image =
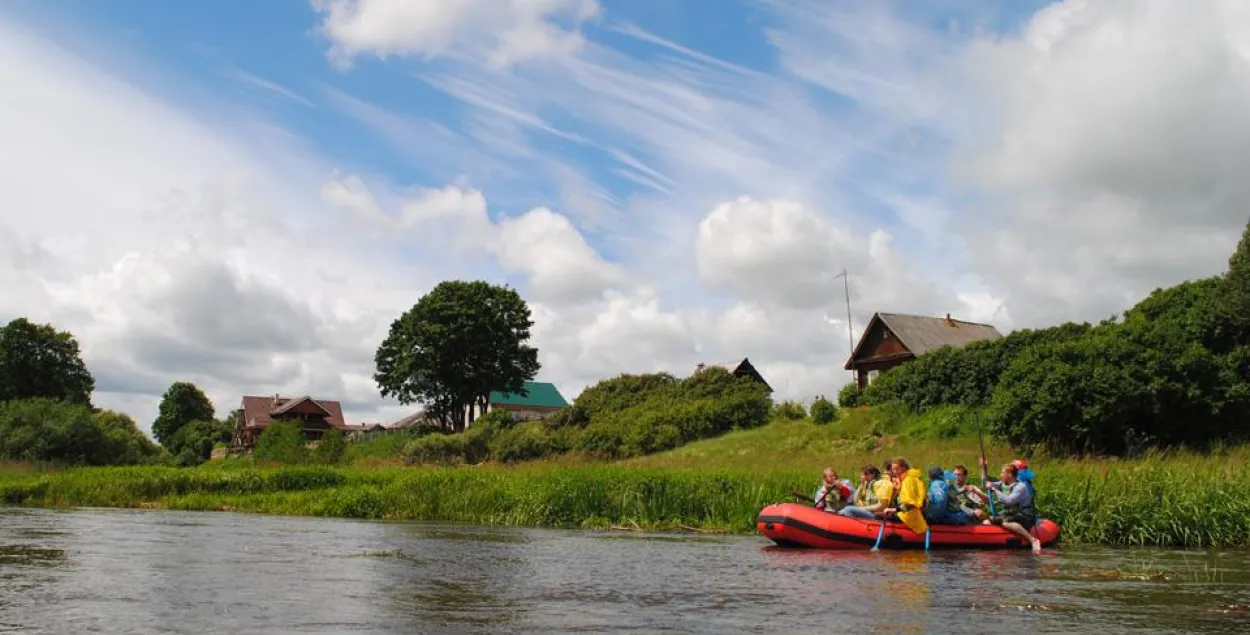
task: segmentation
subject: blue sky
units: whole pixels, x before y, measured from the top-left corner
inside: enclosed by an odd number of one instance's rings
[[[18,18],[57,38],[59,44],[83,55],[113,60],[164,97],[192,110],[200,103],[252,110],[300,135],[346,170],[364,172],[397,184],[439,184],[464,174],[488,190],[493,214],[502,206],[526,207],[560,200],[560,186],[549,172],[525,169],[509,161],[510,157],[467,135],[475,110],[430,82],[455,78],[460,66],[443,59],[382,60],[361,54],[349,72],[334,68],[326,60],[327,40],[317,32],[320,15],[306,2],[155,3],[131,0],[104,3],[82,0],[51,3],[21,0],[6,7]],[[705,2],[644,0],[636,2],[603,2],[601,15],[581,28],[594,44],[660,73],[693,59],[657,42],[672,44],[763,75],[762,83],[777,82],[830,127],[829,154],[847,153],[837,132],[883,118],[876,108],[829,89],[788,80],[768,31],[794,24],[783,3],[720,1],[713,12]],[[539,108],[547,124],[578,140],[530,130],[524,141],[541,153],[564,163],[585,177],[619,209],[630,197],[677,193],[682,184],[656,183],[670,192],[659,192],[619,172],[647,178],[610,154],[634,145],[629,134],[577,118],[577,104],[552,100]],[[410,119],[444,127],[466,147],[467,160],[411,155],[335,102],[337,94]],[[870,194],[875,180],[892,187],[896,162],[853,150],[849,166],[828,173],[847,205],[894,231],[902,224],[894,211]],[[953,21],[999,29],[1017,29],[1035,3],[1016,3],[1007,16],[982,12],[992,4],[934,3],[925,13],[899,17],[914,21],[913,28],[932,27],[940,37]],[[926,198],[945,194],[941,178],[910,178],[899,184],[904,193]],[[831,49],[856,65],[862,43],[830,41]],[[754,196],[775,195],[767,184],[752,184],[737,193]],[[594,246],[610,254],[619,247],[588,230]],[[479,152],[510,165],[489,167],[472,160]],[[941,153],[942,140],[929,138],[925,150]],[[900,149],[888,139],[879,149],[885,152]],[[630,155],[646,160],[646,147]]]
[[[19,96],[0,106],[0,130],[10,142],[0,155],[0,185],[13,199],[0,219],[0,238],[21,256],[4,273],[23,298],[0,303],[0,317],[25,314],[69,328],[81,339],[105,400],[145,423],[165,385],[181,377],[199,381],[223,405],[243,394],[316,390],[343,395],[351,418],[384,421],[411,408],[380,399],[370,381],[372,352],[390,321],[441,278],[472,277],[512,283],[533,305],[545,375],[572,397],[586,384],[623,371],[682,370],[701,360],[750,356],[788,397],[808,400],[845,382],[846,336],[840,270],[850,271],[856,329],[876,310],[962,317],[1008,329],[1114,315],[1154,287],[1220,271],[1241,227],[1242,184],[1221,163],[1245,150],[1235,127],[1243,55],[1232,46],[1247,18],[1236,3],[1219,0],[1186,13],[1164,2],[935,2],[570,0],[426,3],[365,0],[181,3],[11,0],[0,7],[0,67]],[[212,280],[214,302],[186,295]]]

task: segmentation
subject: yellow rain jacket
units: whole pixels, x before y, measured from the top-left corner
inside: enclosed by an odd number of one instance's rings
[[[927,532],[928,526],[923,514],[923,508],[926,498],[926,488],[920,477],[921,473],[917,468],[911,468],[905,474],[900,484],[900,490],[898,496],[899,510],[898,515],[900,520],[916,533],[921,534]],[[903,511],[904,507],[908,511]]]

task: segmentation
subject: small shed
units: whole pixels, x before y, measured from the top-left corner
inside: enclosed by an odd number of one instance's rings
[[[718,367],[723,368],[732,374],[741,377],[743,376],[748,377],[762,384],[770,394],[774,391],[771,387],[765,380],[760,373],[751,363],[747,357],[740,360],[726,363],[699,363],[696,368],[696,372],[703,370],[710,367]]]
[[[974,342],[999,339],[1003,336],[994,326],[952,319],[949,313],[943,318],[903,314],[877,312],[873,315],[844,367],[856,372],[856,383],[862,390],[877,375],[926,353],[947,346],[959,348]]]

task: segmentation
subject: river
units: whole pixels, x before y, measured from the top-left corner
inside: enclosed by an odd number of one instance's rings
[[[776,549],[760,536],[665,535],[628,532],[498,528],[149,510],[55,510],[0,508],[0,632],[61,633],[268,633],[674,632],[1057,633],[1250,633],[1250,555],[1245,553],[1063,547],[1035,556],[1026,552],[836,553]]]

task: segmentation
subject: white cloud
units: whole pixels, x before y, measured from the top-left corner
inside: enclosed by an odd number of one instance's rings
[[[732,291],[738,298],[781,309],[813,311],[843,304],[844,287],[838,276],[846,269],[860,301],[877,311],[930,312],[949,299],[931,282],[913,272],[893,246],[890,234],[878,229],[865,236],[854,234],[849,228],[796,201],[785,199],[761,200],[741,197],[717,206],[699,223],[696,246],[700,278],[708,284]]]
[[[750,357],[784,398],[831,394],[850,377],[841,367],[848,354],[841,271],[847,269],[856,336],[874,310],[945,315],[1009,327],[1106,317],[1159,285],[1220,270],[1250,210],[1250,185],[1235,172],[1250,140],[1239,119],[1250,104],[1250,10],[1244,3],[1064,2],[1041,11],[1020,33],[976,40],[931,30],[874,5],[780,0],[767,39],[778,49],[780,74],[729,63],[626,24],[613,33],[634,39],[630,54],[582,39],[578,30],[598,13],[596,3],[571,0],[431,3],[329,0],[316,3],[333,58],[343,64],[363,54],[443,59],[417,77],[464,107],[459,123],[409,113],[400,91],[383,106],[322,86],[323,100],[361,122],[427,178],[418,185],[367,172],[380,166],[338,167],[265,121],[229,121],[212,102],[181,108],[142,89],[143,81],[98,70],[0,22],[0,83],[14,89],[0,104],[0,193],[0,286],[0,313],[50,321],[77,334],[100,383],[99,403],[129,409],[146,426],[167,384],[188,377],[203,385],[223,412],[245,392],[323,392],[344,400],[352,420],[387,420],[403,410],[376,396],[371,358],[388,325],[438,279],[472,277],[517,285],[532,307],[543,375],[572,397],[586,384],[623,372],[668,370],[682,376],[698,362]],[[299,102],[302,98],[274,80],[237,78]]]
[[[604,261],[585,241],[580,233],[567,218],[546,208],[536,208],[516,218],[505,218],[498,224],[498,233],[492,248],[502,266],[513,271],[522,271],[529,274],[529,289],[536,299],[564,305],[600,296],[607,288],[627,283],[627,274],[613,264]]]
[[[228,124],[218,128],[136,87],[135,78],[119,79],[89,65],[9,23],[0,21],[0,75],[11,96],[0,102],[0,189],[7,199],[0,211],[0,245],[6,246],[0,276],[6,290],[0,305],[5,318],[23,315],[74,332],[99,386],[93,399],[102,406],[126,409],[146,428],[155,414],[156,399],[173,380],[193,379],[202,385],[221,414],[236,406],[241,394],[298,391],[372,373],[372,353],[389,323],[436,275],[433,269],[400,271],[369,247],[373,239],[348,225],[332,228],[316,204],[317,183],[278,176],[261,165],[295,166],[304,149],[273,146],[271,138],[241,139]],[[376,398],[372,404],[355,404],[354,415],[366,415],[387,402]],[[302,165],[287,174],[327,173],[327,167]],[[248,133],[265,127],[263,122],[233,122]]]
[[[330,57],[336,64],[347,65],[360,53],[373,53],[383,60],[392,55],[433,57],[458,53],[481,57],[495,68],[545,56],[573,53],[582,47],[583,39],[577,27],[598,14],[600,9],[596,0],[360,0],[313,0],[312,5],[324,17],[320,29],[332,43]],[[561,20],[571,20],[572,28],[563,27]]]
[[[983,210],[963,223],[972,263],[996,289],[1002,289],[1013,317],[1028,326],[1070,319],[1100,319],[1126,308],[1156,287],[1222,271],[1250,210],[1250,183],[1238,171],[1250,144],[1243,114],[1250,110],[1250,4],[1235,0],[1198,3],[1069,0],[1038,11],[1018,36],[978,40],[967,52],[963,102],[974,119],[957,128],[960,181],[983,192]]]

